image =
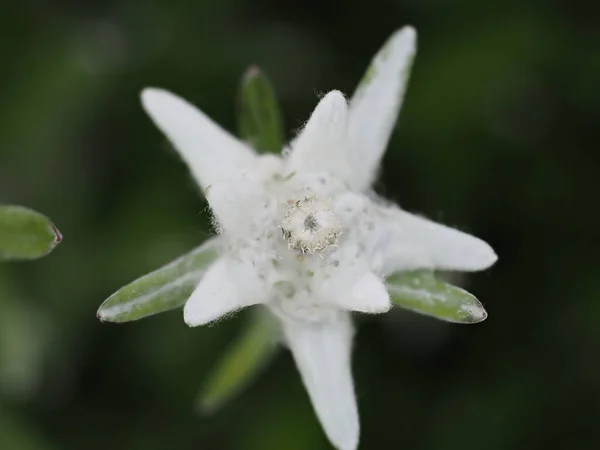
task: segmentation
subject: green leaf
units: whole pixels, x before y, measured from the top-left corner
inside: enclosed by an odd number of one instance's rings
[[[122,288],[106,300],[100,307],[97,313],[98,317],[101,321],[117,322],[126,322],[136,320],[183,306],[201,279],[208,267],[218,256],[218,238],[213,238],[197,248],[157,270],[145,275]]]
[[[205,412],[214,412],[249,384],[261,371],[273,357],[277,349],[276,341],[277,331],[276,325],[271,317],[263,311],[259,311],[251,319],[245,330],[238,336],[210,375],[205,383],[199,398],[200,409]]]
[[[446,321],[460,323],[477,323],[486,319],[487,314],[481,303],[471,294],[462,289],[435,278],[433,273],[429,271],[414,271],[401,273],[394,275],[387,280],[387,286],[393,303],[401,307]]]
[[[282,150],[284,143],[283,123],[278,103],[272,86],[264,74],[257,67],[250,67],[244,76],[239,90],[239,111],[238,115],[239,129],[239,135],[260,153],[278,153]]]
[[[33,210],[20,206],[2,205],[0,209],[0,260],[23,260],[39,258],[49,253],[62,239],[62,235],[47,217]]]

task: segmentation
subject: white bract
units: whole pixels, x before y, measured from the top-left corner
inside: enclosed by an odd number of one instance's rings
[[[383,313],[392,305],[384,281],[393,272],[419,269],[480,270],[488,267],[497,260],[494,251],[480,239],[409,213],[377,197],[370,188],[393,129],[404,94],[409,70],[415,51],[415,31],[408,27],[395,33],[374,60],[366,76],[349,103],[340,91],[331,91],[323,97],[302,130],[280,156],[256,154],[251,148],[222,129],[198,109],[171,93],[153,87],[143,91],[142,99],[145,110],[177,149],[205,194],[212,210],[216,227],[225,242],[222,255],[208,270],[184,307],[184,319],[189,326],[208,324],[249,305],[265,305],[280,321],[285,339],[292,352],[317,415],[330,441],[340,450],[354,450],[359,443],[359,423],[351,371],[351,349],[353,333],[350,312]]]

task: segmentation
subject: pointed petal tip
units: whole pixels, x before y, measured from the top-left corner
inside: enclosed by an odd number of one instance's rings
[[[143,107],[146,112],[151,115],[157,112],[159,108],[163,106],[165,102],[174,101],[182,101],[177,96],[166,90],[161,88],[151,87],[147,87],[142,90],[140,94],[140,99]]]
[[[140,94],[140,98],[143,108],[149,115],[157,120],[161,119],[161,123],[170,116],[181,114],[188,114],[196,112],[196,107],[181,97],[165,89],[156,87],[145,87]]]
[[[322,97],[308,120],[292,144],[292,152],[290,158],[290,167],[297,171],[310,171],[329,172],[342,179],[349,177],[345,144],[347,135],[348,113],[348,104],[345,96],[338,90],[332,90]]]
[[[140,99],[143,105],[145,106],[149,103],[150,103],[156,98],[165,92],[163,89],[154,87],[146,87],[141,90],[140,95]]]
[[[323,97],[321,101],[323,101],[327,100],[328,102],[340,104],[347,104],[347,101],[345,95],[339,90],[332,90],[323,96]]]
[[[183,314],[185,323],[188,327],[193,328],[202,324],[199,323],[195,323],[197,322],[193,321],[191,315],[186,310],[184,306],[184,312]]]
[[[455,270],[474,272],[486,270],[496,263],[498,256],[489,244],[482,240],[473,236],[469,236],[471,242],[465,241],[465,245],[462,250],[462,254],[456,254],[455,259],[449,264],[442,263],[433,264],[440,267],[440,269]]]
[[[198,308],[194,307],[195,303],[188,300],[184,306],[183,312],[184,320],[185,324],[191,328],[207,324],[216,319],[209,314],[205,314]]]
[[[413,41],[411,42],[416,42],[417,37],[417,33],[416,29],[412,26],[410,24],[399,29],[395,34],[397,37],[405,40],[408,42]]]
[[[405,55],[403,59],[408,58],[408,64],[416,52],[417,42],[417,31],[411,26],[405,26],[394,33],[388,42],[393,52],[399,55]]]
[[[389,245],[383,250],[387,274],[409,270],[428,269],[473,272],[485,270],[494,264],[498,258],[495,252],[487,242],[471,234],[402,210],[388,209],[390,222],[390,233],[387,238]]]
[[[213,324],[226,316],[228,314],[220,314],[220,311],[216,313],[212,311],[207,312],[195,307],[188,307],[189,303],[193,305],[193,303],[189,301],[185,304],[183,312],[184,321],[187,326],[191,328],[211,324]]]
[[[474,253],[471,262],[472,266],[472,270],[476,271],[483,270],[487,269],[496,263],[498,259],[498,257],[496,253],[490,245],[484,241],[478,238],[479,243],[479,247],[478,252]]]
[[[166,90],[152,87],[143,88],[140,96],[143,108],[157,127],[167,138],[177,152],[187,164],[200,188],[204,188],[217,181],[235,178],[239,173],[251,170],[255,161],[255,155],[251,148],[237,139],[217,124],[196,106],[179,96]]]
[[[360,278],[354,285],[352,289],[353,296],[359,305],[363,305],[364,307],[361,312],[370,313],[383,313],[388,311],[391,307],[391,300],[384,283],[377,276],[372,273],[367,273]]]
[[[494,251],[492,247],[488,245],[489,250],[488,257],[489,265],[488,267],[493,265],[497,262],[498,258],[498,256],[496,252]]]
[[[412,26],[407,26],[394,31],[373,58],[350,101],[349,123],[348,127],[352,143],[350,158],[354,173],[350,183],[353,188],[359,191],[368,190],[376,177],[380,163],[396,124],[410,76],[411,68],[416,52],[417,32]]]
[[[242,309],[261,303],[264,297],[264,286],[251,264],[237,260],[220,258],[210,266],[184,306],[183,310],[185,323],[191,327],[209,324],[230,316]]]
[[[312,114],[324,121],[329,121],[333,123],[341,122],[345,122],[348,112],[348,103],[346,98],[342,92],[338,90],[332,90],[323,96]]]
[[[384,48],[387,46],[399,46],[407,49],[411,52],[415,51],[417,43],[417,34],[416,29],[412,26],[408,25],[398,29],[391,35],[387,42],[387,44]]]
[[[190,327],[194,327],[207,324],[220,318],[227,311],[222,311],[219,307],[219,295],[218,297],[219,285],[224,281],[222,278],[222,260],[217,260],[208,270],[184,305],[183,310],[184,322]],[[223,295],[229,296],[229,292],[225,289]]]

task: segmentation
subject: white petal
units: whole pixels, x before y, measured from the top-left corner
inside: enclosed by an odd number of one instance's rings
[[[347,131],[348,109],[346,99],[340,91],[333,90],[323,97],[313,112],[309,120],[292,145],[292,152],[289,158],[290,170],[295,171],[318,172],[326,172],[343,178],[350,176],[347,151]]]
[[[390,297],[383,281],[374,274],[370,272],[362,276],[352,287],[351,295],[347,298],[352,298],[352,306],[355,311],[370,313],[380,313],[388,311],[391,307]]]
[[[352,97],[349,107],[349,133],[352,147],[350,159],[354,173],[352,186],[357,190],[365,190],[372,184],[382,157],[395,125],[405,92],[411,66],[416,50],[416,31],[411,27],[406,27],[393,34],[374,58],[363,80]]]
[[[283,330],[316,413],[330,442],[339,450],[354,450],[358,447],[359,433],[359,421],[351,370],[351,350],[353,331],[350,316],[346,313],[341,313],[330,321],[317,322],[286,320],[283,324]]]
[[[367,272],[351,279],[341,276],[336,279],[329,280],[328,284],[325,288],[328,293],[328,300],[340,307],[353,311],[373,314],[387,312],[391,307],[390,297],[383,281],[371,272]]]
[[[248,178],[244,178],[237,181],[226,182],[222,182],[211,185],[205,192],[207,199],[220,228],[239,237],[243,238],[252,234],[252,227],[260,213],[264,208],[264,195],[263,191],[257,183]]]
[[[148,88],[143,90],[141,97],[143,106],[156,125],[169,139],[189,167],[197,183],[204,189],[214,183],[224,180],[235,178],[240,174],[250,170],[255,159],[253,151],[247,146],[232,136],[195,107],[179,97],[164,90],[153,88]]]
[[[265,297],[261,297],[262,285],[252,265],[248,263],[227,258],[220,258],[209,268],[199,284],[185,305],[184,310],[184,320],[190,326],[203,325],[214,321],[239,309],[256,304],[261,303]]]
[[[319,300],[330,303],[347,310],[368,313],[382,313],[388,311],[391,307],[391,302],[384,281],[371,272],[371,267],[362,247],[350,241],[350,236],[347,236],[347,240],[334,251],[327,256],[328,262],[325,270],[317,270],[312,280],[311,289]]]
[[[497,261],[497,256],[491,247],[481,239],[460,231],[400,210],[394,210],[380,225],[375,246],[375,259],[381,258],[382,273],[389,274],[398,271],[426,268],[449,270],[476,271],[488,268]]]

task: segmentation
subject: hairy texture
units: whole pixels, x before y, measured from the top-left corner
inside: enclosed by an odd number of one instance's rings
[[[206,195],[223,242],[223,255],[210,266],[184,307],[184,320],[191,326],[207,324],[247,306],[263,304],[278,318],[316,412],[330,441],[340,450],[354,450],[358,447],[359,425],[350,366],[353,333],[350,312],[383,313],[392,306],[384,278],[395,271],[437,268],[479,271],[493,264],[497,256],[486,243],[472,236],[408,213],[374,195],[370,188],[391,134],[402,102],[415,49],[416,33],[408,26],[393,35],[376,57],[349,103],[340,91],[332,91],[322,97],[305,126],[281,155],[258,156],[248,147],[225,132],[194,107],[172,94],[154,88],[143,92],[144,107],[178,150]]]

